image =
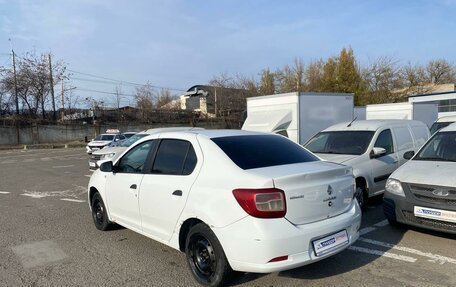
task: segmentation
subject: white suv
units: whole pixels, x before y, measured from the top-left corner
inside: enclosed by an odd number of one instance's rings
[[[159,133],[142,138],[121,155],[115,162],[107,161],[101,164],[100,169],[94,172],[89,183],[88,199],[96,229],[105,230],[114,222],[186,253],[188,264],[196,280],[205,286],[220,286],[232,270],[265,273],[294,268],[326,258],[347,248],[358,238],[361,218],[361,213],[358,203],[354,198],[354,180],[351,168],[338,164],[321,161],[315,156],[290,140],[278,135],[231,130],[197,130],[193,131]]]

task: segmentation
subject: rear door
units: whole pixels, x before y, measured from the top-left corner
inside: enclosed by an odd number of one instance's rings
[[[161,139],[151,170],[145,175],[142,181],[139,193],[139,207],[141,215],[143,231],[149,235],[155,237],[165,240],[169,240],[173,233],[174,229],[187,200],[191,188],[197,176],[202,163],[202,154],[198,147],[196,140],[196,135],[189,134],[180,136],[180,138],[167,138]]]
[[[408,126],[406,125],[402,125],[404,126],[397,126],[392,128],[394,138],[396,145],[398,161],[398,166],[400,166],[406,162],[407,160],[403,158],[404,153],[408,151],[412,151],[415,149],[414,140],[412,136],[411,132]]]

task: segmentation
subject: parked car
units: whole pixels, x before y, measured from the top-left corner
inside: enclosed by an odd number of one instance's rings
[[[110,223],[114,222],[186,253],[187,263],[194,277],[200,284],[208,286],[220,286],[232,270],[247,272],[267,273],[294,268],[324,259],[345,249],[358,239],[361,213],[358,203],[354,199],[354,180],[351,168],[339,164],[322,161],[299,145],[280,135],[233,130],[191,130],[189,131],[157,133],[143,138],[131,146],[116,161],[104,161],[98,170],[93,173],[88,186],[88,198],[95,226],[100,230],[107,230]]]
[[[168,131],[177,131],[196,130],[200,130],[203,128],[183,127],[171,127],[169,128],[158,128],[150,129],[137,133],[131,137],[127,139],[120,141],[119,140],[120,144],[112,146],[106,147],[100,150],[94,151],[91,155],[89,159],[89,170],[95,170],[99,168],[98,161],[103,160],[111,160],[113,161],[132,144],[141,138],[151,134]]]
[[[118,130],[107,130],[107,133],[97,135],[95,138],[86,145],[86,151],[89,155],[93,152],[102,149],[112,143],[118,141],[126,139],[124,138],[126,137],[121,134],[120,134]]]
[[[420,121],[400,120],[364,120],[337,124],[326,129],[316,135],[306,143],[305,147],[323,159],[351,166],[356,179],[356,196],[362,209],[366,206],[369,198],[383,193],[387,179],[396,169],[404,163],[403,154],[408,151],[416,151],[429,137],[429,131],[426,125]]]
[[[436,132],[414,156],[413,151],[405,153],[404,157],[410,160],[391,175],[386,184],[386,190],[383,202],[383,208],[385,215],[391,224],[400,223],[456,234],[456,124],[453,124]]]
[[[445,116],[437,119],[432,125],[430,129],[430,131],[431,135],[438,131],[439,130],[451,124],[456,122],[456,116]]]

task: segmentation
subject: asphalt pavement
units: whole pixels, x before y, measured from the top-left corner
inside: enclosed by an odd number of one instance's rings
[[[0,286],[196,286],[186,265],[184,254],[127,229],[119,227],[107,232],[98,231],[93,224],[86,197],[89,178],[91,174],[88,168],[88,157],[82,148],[70,149],[38,150],[14,150],[0,151]],[[381,210],[381,200],[376,199],[364,214],[360,240],[347,250],[320,262],[292,270],[269,274],[236,273],[231,280],[230,286],[456,286],[456,236],[413,228],[398,228],[388,225]]]

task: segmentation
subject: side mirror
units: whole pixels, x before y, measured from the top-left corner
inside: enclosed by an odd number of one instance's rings
[[[100,171],[105,172],[113,172],[114,170],[113,166],[113,162],[111,161],[105,161],[107,162],[103,162],[100,166]]]
[[[408,151],[404,153],[403,156],[404,159],[409,160],[415,155],[415,152],[413,151]]]
[[[371,152],[370,155],[371,158],[378,158],[386,154],[386,150],[384,148],[380,147],[374,147]]]

